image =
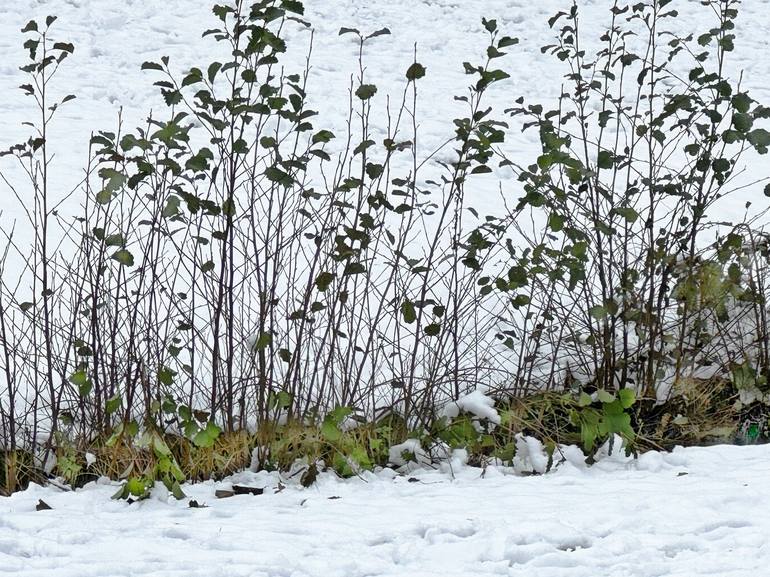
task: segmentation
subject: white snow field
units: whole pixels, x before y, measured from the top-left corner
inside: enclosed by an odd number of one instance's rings
[[[719,447],[676,449],[671,454],[647,453],[636,460],[615,456],[605,458],[591,468],[565,463],[545,476],[523,477],[459,466],[453,472],[425,470],[397,476],[389,469],[346,482],[323,474],[316,485],[306,490],[290,479],[279,493],[277,475],[245,473],[234,479],[239,483],[266,489],[264,494],[215,499],[214,491],[229,484],[209,482],[183,488],[189,496],[207,508],[188,508],[188,499],[177,502],[161,493],[145,501],[132,504],[109,500],[116,486],[92,484],[72,494],[38,486],[0,501],[0,573],[28,577],[279,577],[475,577],[499,575],[522,577],[765,577],[770,566],[770,492],[766,489],[770,471],[770,446]],[[40,498],[53,509],[35,511]]]

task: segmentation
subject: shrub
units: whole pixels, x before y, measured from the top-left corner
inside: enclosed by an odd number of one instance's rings
[[[439,162],[419,147],[418,89],[430,71],[415,57],[406,68],[394,107],[378,105],[379,88],[366,73],[365,56],[387,40],[390,30],[339,30],[359,48],[359,70],[347,92],[350,116],[344,135],[324,127],[307,92],[309,68],[285,71],[286,27],[310,27],[297,0],[259,0],[213,6],[217,27],[204,32],[229,55],[179,73],[168,57],[144,63],[168,108],[133,130],[123,126],[95,133],[81,187],[82,213],[71,222],[57,214],[49,127],[72,94],[53,99],[56,73],[76,47],[55,38],[54,17],[25,26],[28,82],[21,86],[39,107],[31,138],[6,150],[25,170],[29,182],[11,184],[36,235],[28,252],[15,243],[12,230],[0,264],[0,437],[5,491],[11,491],[58,459],[56,472],[77,485],[99,473],[129,479],[118,496],[143,498],[157,479],[178,495],[182,479],[226,475],[253,458],[257,467],[290,468],[299,458],[306,463],[303,483],[327,465],[346,477],[388,462],[392,446],[463,448],[477,462],[512,461],[519,433],[532,429],[551,451],[568,438],[590,453],[618,433],[633,451],[643,408],[694,378],[729,379],[746,402],[767,400],[770,359],[766,300],[769,240],[759,221],[711,222],[708,212],[730,195],[744,152],[767,153],[770,135],[762,125],[770,112],[727,76],[724,63],[735,44],[736,0],[704,0],[715,16],[715,26],[699,36],[677,37],[666,24],[680,17],[667,0],[612,4],[600,51],[586,54],[577,3],[549,20],[557,29],[557,43],[542,48],[567,66],[565,89],[552,108],[520,99],[504,114],[538,133],[542,153],[530,163],[505,154],[507,123],[485,103],[488,88],[510,77],[497,63],[519,41],[501,33],[495,20],[482,20],[489,41],[482,64],[463,63],[472,85],[455,99],[466,105],[465,115],[452,120],[451,161]],[[496,166],[509,170],[523,192],[513,212],[480,218],[469,202],[469,185]],[[465,409],[449,416],[443,408],[482,384],[491,390],[499,423]],[[541,393],[522,410],[522,395]]]

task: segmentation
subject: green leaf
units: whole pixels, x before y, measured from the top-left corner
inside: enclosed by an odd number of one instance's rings
[[[366,267],[361,263],[355,262],[351,262],[347,265],[343,271],[343,275],[347,276],[361,274],[366,274]]]
[[[494,46],[489,46],[487,49],[487,56],[490,60],[504,56],[506,54],[499,50]]]
[[[548,225],[551,230],[555,232],[558,232],[562,230],[566,219],[564,216],[557,213],[550,213],[548,221]]]
[[[631,425],[631,415],[624,412],[619,400],[614,402],[605,404],[604,409],[599,427],[600,432],[605,435],[617,433],[627,439],[633,439],[635,434]]]
[[[256,350],[264,350],[272,343],[273,339],[271,334],[267,332],[262,332],[259,336],[256,341],[254,346]]]
[[[408,324],[413,324],[416,320],[416,312],[414,304],[410,300],[406,299],[401,306],[401,310],[404,320]]]
[[[109,204],[112,199],[112,194],[109,190],[105,189],[96,194],[96,200],[98,204],[103,205]]]
[[[738,93],[732,97],[732,104],[739,113],[747,113],[753,100],[748,94],[744,93]]]
[[[104,240],[106,246],[121,246],[126,242],[122,234],[114,234],[107,236]]]
[[[603,389],[599,389],[597,392],[597,397],[600,402],[605,403],[611,403],[616,400],[615,396],[611,393]]]
[[[333,443],[339,440],[342,434],[337,425],[333,420],[326,418],[321,426],[321,433],[324,438],[328,441]]]
[[[636,400],[636,396],[634,390],[627,388],[623,388],[618,391],[618,398],[620,402],[622,407],[625,409],[632,407]]]
[[[209,82],[213,84],[218,73],[221,69],[223,65],[219,62],[214,62],[209,65],[207,70],[207,74]]]
[[[747,137],[750,143],[760,152],[770,146],[770,132],[764,129],[755,129],[748,133]]]
[[[285,409],[291,406],[293,400],[293,396],[289,392],[285,391],[280,391],[277,393],[271,393],[269,400],[269,404],[272,409]]]
[[[362,84],[355,92],[355,94],[360,100],[365,101],[371,99],[375,95],[377,91],[377,87],[375,85],[367,84]]]
[[[629,223],[633,223],[637,221],[639,217],[638,212],[634,209],[630,207],[615,207],[614,212],[625,219]]]
[[[612,153],[605,150],[598,152],[597,165],[600,169],[609,169],[613,167],[614,162]]]
[[[199,447],[205,448],[213,446],[217,438],[219,437],[221,430],[213,421],[209,421],[204,429],[199,430],[192,439],[194,444]]]
[[[315,144],[323,143],[327,143],[333,139],[335,135],[331,131],[327,130],[322,130],[314,134],[312,138],[312,143]]]
[[[60,50],[69,54],[72,54],[74,51],[74,45],[71,43],[57,42],[53,44],[53,50]]]
[[[406,76],[407,80],[411,81],[415,81],[422,78],[426,75],[426,68],[422,64],[415,62],[407,69]]]
[[[120,409],[122,405],[122,398],[119,394],[106,401],[105,408],[107,415],[111,415]]]
[[[365,38],[369,39],[374,38],[385,35],[390,35],[391,31],[387,28],[382,28],[372,33],[368,36]]]
[[[208,161],[213,159],[213,154],[209,149],[204,147],[194,156],[187,160],[185,164],[185,168],[192,171],[197,172],[205,171],[208,167]]]
[[[266,169],[264,173],[267,178],[272,182],[279,183],[289,186],[293,181],[292,177],[287,173],[277,167],[273,166]]]
[[[132,477],[126,482],[125,489],[129,495],[137,497],[144,497],[148,490],[147,482],[141,478]]]
[[[115,252],[111,257],[111,258],[119,263],[124,266],[129,266],[129,267],[134,265],[134,258],[131,252],[125,249],[122,249]]]
[[[88,379],[86,371],[82,369],[71,374],[68,380],[73,384],[77,386],[84,384]]]
[[[607,317],[608,313],[605,307],[598,305],[588,308],[589,315],[597,320],[602,320]]]
[[[164,218],[171,218],[179,214],[180,198],[175,195],[170,195],[167,200],[165,205],[161,213]]]
[[[319,291],[324,292],[326,291],[335,277],[335,274],[330,272],[322,272],[316,277],[315,284]]]
[[[342,27],[339,31],[339,35],[352,34],[359,35],[360,37],[360,32],[359,30],[354,28]]]
[[[284,10],[298,14],[303,15],[305,11],[302,2],[299,0],[281,0],[281,6]]]
[[[175,499],[180,500],[187,498],[185,494],[182,490],[179,481],[175,480],[171,485],[169,490]]]
[[[424,327],[424,333],[428,336],[439,336],[441,329],[441,325],[438,323],[433,323]]]
[[[154,62],[149,61],[145,61],[141,66],[141,70],[152,70],[163,71],[163,67],[159,64]]]
[[[370,179],[375,180],[381,176],[384,172],[384,168],[381,164],[371,163],[366,163],[366,172]]]
[[[99,171],[99,176],[106,181],[105,189],[111,192],[114,192],[118,190],[124,185],[127,180],[126,175],[114,169],[109,168],[105,168]]]
[[[498,48],[503,49],[515,45],[519,44],[519,39],[507,36],[503,36],[498,42]]]
[[[578,399],[578,406],[581,407],[585,407],[590,406],[593,402],[593,400],[591,396],[584,392],[581,392]]]
[[[495,19],[489,20],[485,19],[487,18],[482,18],[482,24],[486,30],[490,33],[494,33],[497,29],[497,22]]]
[[[326,418],[334,423],[339,426],[345,419],[347,417],[353,413],[353,408],[346,406],[336,406],[333,410],[329,412]]]
[[[753,125],[753,119],[750,114],[744,113],[737,113],[733,115],[733,125],[735,128],[737,130],[744,133],[749,131]]]
[[[162,366],[158,371],[157,378],[159,383],[166,385],[172,385],[174,377],[176,373],[168,367]]]

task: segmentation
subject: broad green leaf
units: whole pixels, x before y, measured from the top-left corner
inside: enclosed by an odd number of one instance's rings
[[[410,81],[415,81],[422,78],[426,75],[426,68],[422,64],[415,62],[408,68],[406,74],[406,78]]]
[[[334,273],[328,272],[322,272],[316,277],[315,284],[319,291],[324,292],[326,291],[335,277]]]
[[[618,391],[618,398],[620,402],[622,407],[625,409],[632,407],[636,400],[636,396],[634,390],[627,388],[623,388]]]
[[[416,312],[414,304],[410,300],[406,299],[401,306],[401,310],[404,320],[408,324],[413,324],[416,320]]]
[[[598,305],[589,308],[588,311],[591,316],[597,320],[602,320],[606,318],[608,313],[605,307]]]
[[[106,401],[105,408],[106,414],[110,415],[114,413],[120,409],[122,405],[122,399],[120,395],[116,395]]]
[[[334,138],[334,134],[328,130],[322,130],[314,134],[312,138],[312,144],[327,143]]]
[[[616,400],[615,396],[611,393],[603,389],[599,389],[597,392],[597,397],[600,402],[605,403],[611,403]]]
[[[159,64],[154,62],[149,61],[145,61],[141,66],[141,70],[152,70],[163,71],[163,67]]]
[[[119,263],[124,266],[129,266],[129,267],[134,265],[134,258],[131,252],[125,249],[122,249],[115,252],[111,257],[111,258]]]
[[[424,327],[424,333],[428,336],[436,336],[440,334],[441,330],[441,325],[438,323],[433,323]]]
[[[375,95],[377,91],[377,87],[375,85],[367,84],[362,84],[355,92],[355,94],[360,100],[365,101],[371,99]]]
[[[603,150],[598,153],[597,164],[600,169],[611,169],[614,163],[613,159],[613,155],[608,151]]]
[[[106,246],[121,246],[126,242],[122,234],[113,234],[107,236],[104,240]]]
[[[638,212],[634,209],[630,207],[616,207],[614,210],[617,214],[624,218],[628,223],[633,223],[637,221],[639,217]]]
[[[333,443],[339,440],[342,434],[336,424],[330,419],[325,419],[321,426],[321,433],[324,438],[328,441]]]
[[[585,407],[590,406],[593,402],[593,400],[591,396],[584,392],[581,392],[578,399],[578,406],[583,407]]]

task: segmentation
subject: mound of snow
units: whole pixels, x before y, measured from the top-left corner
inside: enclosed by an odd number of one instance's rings
[[[536,473],[543,474],[547,471],[548,467],[549,458],[541,441],[535,438],[518,433],[515,437],[516,441],[516,453],[513,459],[513,464],[514,470],[518,473]]]
[[[408,439],[404,442],[390,447],[389,452],[389,462],[398,467],[402,467],[415,464],[420,465],[426,465],[431,463],[431,459],[421,445],[419,439]]]
[[[462,412],[468,413],[473,415],[480,419],[484,419],[496,425],[500,424],[501,420],[500,416],[494,406],[494,400],[479,390],[476,390],[459,398],[455,401],[447,405],[444,409],[442,415],[446,417],[453,418],[457,417]]]

